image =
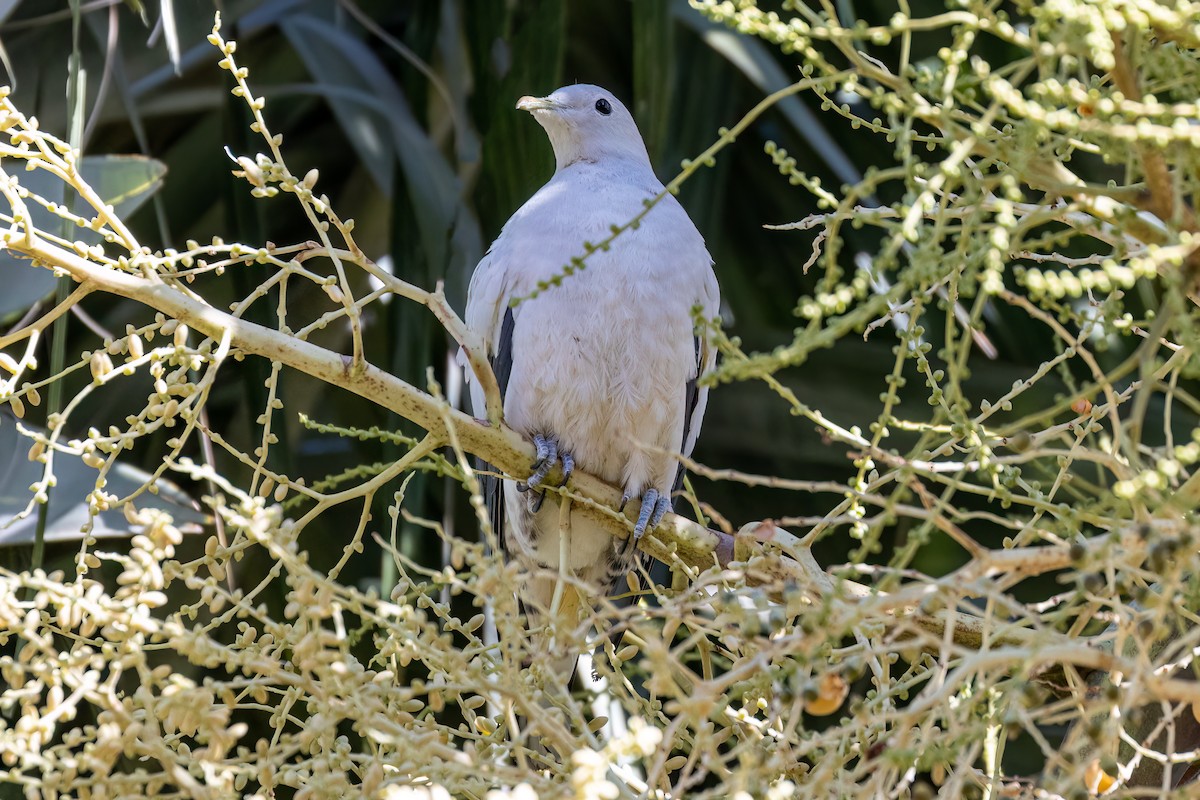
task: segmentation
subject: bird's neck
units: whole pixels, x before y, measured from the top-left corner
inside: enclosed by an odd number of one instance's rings
[[[606,155],[600,158],[593,158],[581,155],[569,160],[556,158],[556,168],[555,177],[577,174],[608,180],[639,183],[657,183],[658,180],[647,158],[617,157]]]

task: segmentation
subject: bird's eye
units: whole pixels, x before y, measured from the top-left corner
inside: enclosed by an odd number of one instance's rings
[[[611,105],[607,99],[601,98],[596,101],[595,108],[600,114],[608,116],[607,115],[611,114],[612,109]]]

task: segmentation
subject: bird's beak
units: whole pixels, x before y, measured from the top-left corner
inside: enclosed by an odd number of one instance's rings
[[[540,110],[550,110],[557,109],[558,105],[548,97],[543,97],[523,96],[518,101],[516,105],[516,109],[526,111],[531,113]]]

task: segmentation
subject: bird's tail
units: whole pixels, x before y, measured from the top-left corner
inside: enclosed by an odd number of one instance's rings
[[[569,693],[577,667],[588,624],[583,619],[586,600],[575,586],[549,577],[530,577],[530,591],[524,595],[531,602],[523,603],[530,628],[535,631],[531,638],[530,666],[542,672],[542,680],[549,690],[551,684],[565,693]]]

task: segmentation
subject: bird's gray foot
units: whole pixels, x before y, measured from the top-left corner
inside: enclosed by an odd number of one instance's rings
[[[532,466],[534,471],[527,482],[518,484],[518,491],[532,491],[534,495],[529,499],[531,510],[535,513],[540,509],[545,497],[545,491],[537,491],[556,464],[561,466],[562,479],[558,486],[564,486],[572,474],[574,467],[574,460],[571,454],[559,448],[559,443],[555,437],[536,433],[534,437],[536,456]]]
[[[673,509],[669,494],[660,494],[657,489],[651,488],[646,490],[642,496],[639,516],[635,526],[633,536],[630,541],[631,545],[635,545],[647,531],[653,531],[667,512]],[[623,495],[621,504],[618,510],[623,510],[631,496],[627,493]]]

